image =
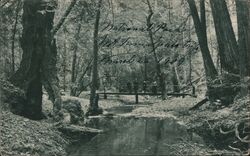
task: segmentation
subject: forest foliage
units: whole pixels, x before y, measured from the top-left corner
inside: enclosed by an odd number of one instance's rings
[[[212,101],[218,99],[226,104],[232,103],[233,99],[240,91],[243,96],[247,94],[247,84],[249,77],[249,43],[249,5],[248,1],[232,0],[199,0],[176,1],[166,0],[149,0],[135,1],[113,0],[93,1],[87,0],[57,1],[40,1],[32,7],[41,5],[42,9],[36,11],[39,15],[36,20],[45,23],[39,23],[45,26],[42,31],[32,32],[38,34],[48,30],[50,38],[44,37],[46,43],[40,45],[42,49],[48,45],[51,49],[55,54],[42,50],[41,54],[47,58],[42,60],[42,64],[37,64],[37,70],[42,70],[37,79],[30,78],[29,74],[34,75],[33,69],[25,68],[23,64],[36,68],[33,57],[30,63],[24,60],[36,51],[28,51],[36,45],[31,36],[32,24],[32,20],[25,22],[29,18],[25,13],[25,8],[30,1],[1,1],[1,28],[0,43],[1,49],[1,78],[10,79],[12,83],[25,90],[27,95],[30,91],[29,86],[33,86],[32,81],[36,84],[41,83],[35,91],[40,92],[42,85],[49,94],[51,99],[54,103],[60,103],[60,93],[64,92],[73,96],[78,96],[84,91],[92,90],[90,103],[94,103],[97,90],[123,91],[127,90],[128,83],[139,82],[139,90],[143,90],[142,83],[147,82],[149,92],[151,87],[156,82],[160,91],[164,94],[168,92],[188,92],[193,87],[197,88],[200,97],[205,95],[204,83],[207,87],[207,95]],[[42,21],[43,17],[38,19],[42,14],[47,21]],[[25,24],[31,23],[30,27]],[[48,19],[50,23],[46,26]],[[41,102],[41,97],[37,100]],[[40,29],[38,24],[36,28]]]

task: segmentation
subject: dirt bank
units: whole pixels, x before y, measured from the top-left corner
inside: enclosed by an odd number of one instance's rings
[[[0,156],[62,156],[66,155],[66,148],[70,142],[66,137],[53,126],[55,124],[52,119],[48,119],[40,121],[34,121],[14,114],[5,109],[1,109],[0,116]],[[52,110],[52,103],[48,99],[45,93],[43,97],[43,111],[47,116]],[[86,112],[88,106],[89,100],[85,99],[66,96],[63,96],[63,100],[71,99],[80,101],[83,109],[84,113]],[[118,102],[120,101],[114,100],[110,105],[109,101],[101,101],[99,105],[103,108],[108,108],[118,106],[122,103]]]
[[[0,121],[1,125],[0,142],[1,143],[0,154],[2,156],[61,156],[66,155],[65,148],[68,142],[65,138],[62,137],[62,134],[53,128],[52,124],[44,121],[34,121],[15,115],[11,113],[2,111],[1,113],[1,117]]]
[[[143,116],[157,116],[159,117],[170,116],[165,114],[171,114],[181,121],[187,126],[190,131],[195,133],[201,136],[204,140],[209,148],[200,148],[199,146],[189,145],[183,142],[186,147],[191,147],[187,149],[205,150],[206,154],[227,155],[240,155],[248,153],[249,132],[249,128],[250,102],[248,97],[236,99],[235,102],[227,107],[221,106],[219,102],[211,104],[210,102],[205,103],[204,105],[197,110],[191,111],[188,109],[192,107],[197,103],[203,99],[188,97],[186,98],[170,98],[164,101],[159,101],[149,107],[145,107],[136,109],[130,115]],[[176,148],[183,147],[176,145]],[[240,139],[244,139],[243,141]]]

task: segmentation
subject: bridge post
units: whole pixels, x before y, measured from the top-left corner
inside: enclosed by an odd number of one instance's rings
[[[138,95],[137,91],[135,95],[136,104],[140,103],[139,102]]]
[[[107,99],[106,89],[104,87],[104,99]]]
[[[136,80],[134,83],[134,88],[135,96],[136,104],[140,103],[139,102],[138,95],[138,82]]]
[[[195,88],[192,84],[192,95],[195,95],[195,91],[196,93]]]

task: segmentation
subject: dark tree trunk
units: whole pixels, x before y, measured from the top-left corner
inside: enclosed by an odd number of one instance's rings
[[[72,66],[71,81],[71,85],[72,83],[70,94],[71,96],[75,96],[74,90],[76,86],[74,85],[76,80],[77,75],[76,73],[77,57],[78,43],[76,43],[75,44],[73,51]],[[81,23],[79,23],[75,36],[76,42],[78,42],[79,38],[79,36],[81,29]]]
[[[71,72],[71,84],[73,85],[76,79],[76,69],[77,55],[77,47],[75,47],[73,51],[72,65],[71,70],[72,74]],[[71,86],[71,90],[70,95],[73,96],[72,90],[74,87],[75,86]]]
[[[250,31],[249,28],[250,23],[249,10],[250,10],[248,4],[247,0],[236,0],[237,17],[238,25],[238,38],[239,56],[240,73],[241,81],[241,92],[242,96],[248,95],[247,94],[247,83],[245,77],[249,75],[250,64],[249,59],[250,59],[249,56],[250,52],[248,51],[249,49],[250,40],[249,35],[248,37]]]
[[[218,74],[215,67],[211,57],[210,52],[208,47],[206,29],[205,8],[205,4],[204,0],[201,0],[200,2],[201,18],[199,18],[199,17],[196,5],[194,0],[188,0],[188,2],[193,19],[196,32],[202,55],[206,75],[208,91],[208,94],[211,99],[214,99],[214,94],[212,93],[214,89],[212,87],[218,75]]]
[[[57,53],[56,40],[51,38],[46,38],[46,41],[44,54],[42,62],[42,66],[41,70],[42,76],[42,82],[45,88],[49,95],[50,100],[53,102],[53,111],[54,115],[58,114],[61,108],[61,95],[59,85],[59,81],[57,73],[57,69],[56,65],[57,61]],[[51,32],[48,32],[48,36],[50,33]]]
[[[4,25],[1,25],[1,34],[2,32],[1,41],[1,59],[3,60],[1,60],[3,64],[2,68],[3,72],[1,74],[5,77],[9,77],[14,73],[11,73],[11,63],[9,61],[9,57],[8,53],[9,47],[9,42],[4,42],[7,41],[8,41],[8,26],[6,24],[2,24]],[[0,19],[1,21],[0,22],[3,23],[7,23],[8,19],[4,14],[0,12],[2,17]]]
[[[227,104],[232,103],[235,96],[237,95],[240,88],[239,86],[240,82],[240,63],[239,61],[240,57],[239,49],[234,32],[231,21],[229,12],[225,0],[210,0],[211,8],[212,11],[215,28],[217,38],[219,55],[222,71],[226,71],[222,76],[222,83],[219,87],[215,87],[216,93],[215,91],[216,94],[221,96],[220,100],[221,99],[223,103]],[[244,64],[244,59],[243,62]]]
[[[202,54],[204,64],[207,80],[211,81],[215,80],[217,76],[217,72],[215,68],[214,64],[211,57],[207,42],[206,26],[205,22],[206,20],[202,18],[205,18],[205,15],[202,15],[203,14],[205,13],[205,7],[201,7],[201,20],[199,18],[198,12],[194,0],[188,0],[188,2],[193,19],[198,40]],[[200,0],[202,1],[200,2],[204,4],[204,0]]]
[[[148,79],[148,69],[147,65],[148,59],[146,55],[144,57],[144,81],[146,82]]]
[[[16,72],[15,71],[15,38],[17,29],[18,19],[20,9],[21,5],[21,1],[18,1],[15,14],[15,19],[12,32],[11,48],[11,52],[12,58],[11,56],[12,62],[12,73]]]
[[[99,25],[100,17],[100,12],[102,1],[103,0],[99,0],[97,8],[96,17],[95,25],[94,25],[93,46],[93,59],[92,76],[92,83],[91,87],[90,102],[89,110],[87,114],[92,115],[101,113],[97,111],[99,111],[98,100],[99,98],[97,94],[96,95],[96,91],[98,87],[98,52],[99,48],[98,41]]]
[[[233,29],[230,17],[227,6],[225,0],[210,0],[211,7],[213,16],[216,33],[219,51],[220,60],[222,69],[223,69],[229,73],[234,74],[238,74],[239,72],[239,55],[238,50],[237,43]]]
[[[63,88],[64,92],[65,92],[67,88],[66,81],[67,67],[67,45],[66,34],[64,31],[64,37],[63,52],[63,60],[62,64],[63,70]]]
[[[40,0],[25,0],[23,7],[23,31],[21,41],[21,46],[23,50],[23,54],[21,62],[20,67],[16,72],[10,79],[12,83],[23,90],[24,90],[26,97],[26,101],[24,105],[23,112],[20,114],[33,119],[41,119],[42,115],[42,86],[43,84],[48,93],[50,98],[54,104],[54,113],[56,113],[60,110],[61,100],[60,92],[59,87],[59,82],[57,76],[56,62],[57,56],[57,52],[56,43],[51,33],[52,27],[53,29],[54,10],[56,6],[56,2],[52,0],[48,1]]]
[[[250,1],[248,1],[248,9],[249,7],[248,12],[248,16],[246,17],[248,17],[247,21],[249,22],[248,25],[248,41],[250,41]],[[250,44],[247,44],[247,60],[249,60],[250,60]],[[247,67],[249,76],[250,74],[250,70],[249,72],[250,66],[250,62],[248,61],[248,66]]]

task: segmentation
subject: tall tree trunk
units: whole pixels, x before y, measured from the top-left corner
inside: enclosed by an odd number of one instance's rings
[[[250,9],[248,9],[248,19],[247,19],[249,23],[248,24],[248,42],[250,39],[250,30],[249,32],[250,28]],[[247,53],[248,51],[247,56],[248,60],[250,60],[250,44],[246,44],[248,45],[247,48]],[[248,66],[247,69],[250,69],[250,62],[248,62]],[[250,1],[248,1],[248,8],[250,8]],[[248,72],[250,76],[250,71],[248,71]]]
[[[249,75],[250,64],[249,59],[250,59],[249,56],[250,52],[247,50],[249,50],[249,46],[250,40],[249,35],[248,37],[250,31],[249,28],[250,22],[249,9],[250,11],[249,6],[247,0],[236,0],[237,17],[238,25],[238,38],[239,56],[240,73],[241,81],[241,92],[242,96],[248,95],[247,94],[247,83],[245,79],[245,77]]]
[[[99,25],[100,17],[100,12],[102,1],[103,0],[99,0],[97,8],[96,17],[96,19],[94,27],[93,44],[93,59],[92,76],[92,81],[91,90],[90,99],[89,114],[96,114],[98,110],[98,97],[96,93],[96,91],[98,87],[98,52],[99,48],[98,41]]]
[[[144,81],[146,82],[148,79],[148,68],[147,67],[148,59],[145,53],[144,58]]]
[[[218,95],[223,96],[221,99],[224,104],[228,104],[233,102],[235,96],[237,95],[240,88],[238,85],[240,84],[240,61],[239,63],[240,56],[239,49],[234,32],[229,12],[225,0],[210,0],[211,8],[214,22],[217,40],[218,44],[218,48],[220,61],[222,71],[226,71],[222,76],[222,85],[216,88],[217,92]],[[244,64],[244,59],[243,62]]]
[[[77,41],[78,42],[80,38],[80,34],[82,26],[82,25],[81,21],[82,22],[84,18],[84,14],[85,10],[83,9],[82,9],[79,23],[77,28],[76,33],[74,39],[75,37],[76,42],[74,46],[73,52],[72,65],[71,83],[71,88],[70,95],[72,96],[76,96],[76,92],[75,92],[77,87],[76,85],[77,73],[78,69],[77,71],[77,55],[78,45]]]
[[[193,72],[192,67],[192,51],[189,51],[188,54],[188,64],[189,68],[188,75],[188,83],[192,85],[192,70]],[[188,39],[191,40],[191,20],[192,19],[188,20],[188,28],[189,26],[188,31]]]
[[[77,55],[77,46],[75,46],[73,52],[72,64],[71,69],[71,73],[72,71],[71,76],[71,84],[73,85],[76,79],[76,70],[74,69],[76,69]],[[72,92],[72,88],[74,88],[74,86],[71,86],[71,90],[70,94],[72,97],[73,93]]]
[[[1,58],[4,59],[0,61],[3,61],[3,67],[2,65],[3,70],[2,75],[3,73],[4,77],[10,77],[12,73],[11,72],[11,68],[9,60],[8,52],[9,48],[9,42],[3,42],[8,40],[8,26],[4,24],[4,25],[1,26],[2,35],[1,40],[2,40],[1,43]],[[3,23],[7,23],[7,19],[6,15],[5,15],[1,13],[1,17],[2,16],[0,19],[2,20],[0,22]]]
[[[43,84],[48,93],[50,98],[54,104],[54,113],[58,113],[60,109],[61,105],[61,97],[59,87],[59,81],[58,81],[56,65],[57,53],[56,43],[51,33],[52,28],[53,28],[54,10],[57,4],[54,0],[47,1],[41,0],[25,0],[23,6],[23,22],[22,20],[23,29],[21,41],[21,46],[23,50],[23,54],[21,62],[20,67],[16,72],[10,79],[13,84],[24,90],[26,97],[26,101],[23,110],[21,114],[32,119],[41,119],[42,115],[42,86]]]
[[[63,60],[62,64],[63,70],[63,86],[64,92],[65,92],[67,88],[66,84],[66,80],[67,68],[67,45],[66,34],[64,31],[64,42],[63,47],[64,45],[63,50]]]
[[[213,16],[216,33],[219,51],[220,60],[222,69],[223,69],[229,73],[234,74],[238,74],[239,72],[239,55],[238,50],[237,43],[233,29],[232,24],[228,10],[225,0],[210,0],[211,7]]]
[[[78,43],[75,43],[75,45],[73,51],[72,65],[71,78],[71,86],[72,84],[70,94],[71,96],[75,96],[75,93],[73,91],[76,86],[74,85],[76,80],[76,76],[77,78],[76,74],[77,70],[76,72],[77,58]],[[79,23],[75,36],[76,42],[78,42],[81,29],[81,23]]]
[[[153,34],[151,27],[152,27],[151,19],[153,15],[153,12],[152,7],[149,1],[150,0],[147,0],[147,2],[149,10],[149,14],[147,18],[147,30],[149,35],[151,47],[152,47],[153,56],[155,61],[156,67],[156,72],[161,89],[162,97],[163,101],[165,98],[165,93],[166,91],[165,86],[166,88],[164,76],[161,70],[161,67],[160,62],[157,55],[156,50]]]
[[[21,5],[21,1],[18,1],[15,14],[15,19],[12,32],[11,48],[12,58],[12,73],[16,72],[15,71],[15,38],[17,29],[18,19],[20,9]]]
[[[205,8],[205,4],[204,0],[201,0],[200,2],[201,18],[199,18],[199,17],[196,5],[194,0],[190,0],[186,1],[188,2],[193,19],[196,32],[202,55],[204,65],[205,69],[206,78],[207,82],[208,92],[209,97],[212,99],[214,98],[214,93],[212,93],[214,89],[213,88],[213,83],[216,79],[218,75],[218,74],[215,67],[211,57],[210,52],[208,47],[206,29]]]

